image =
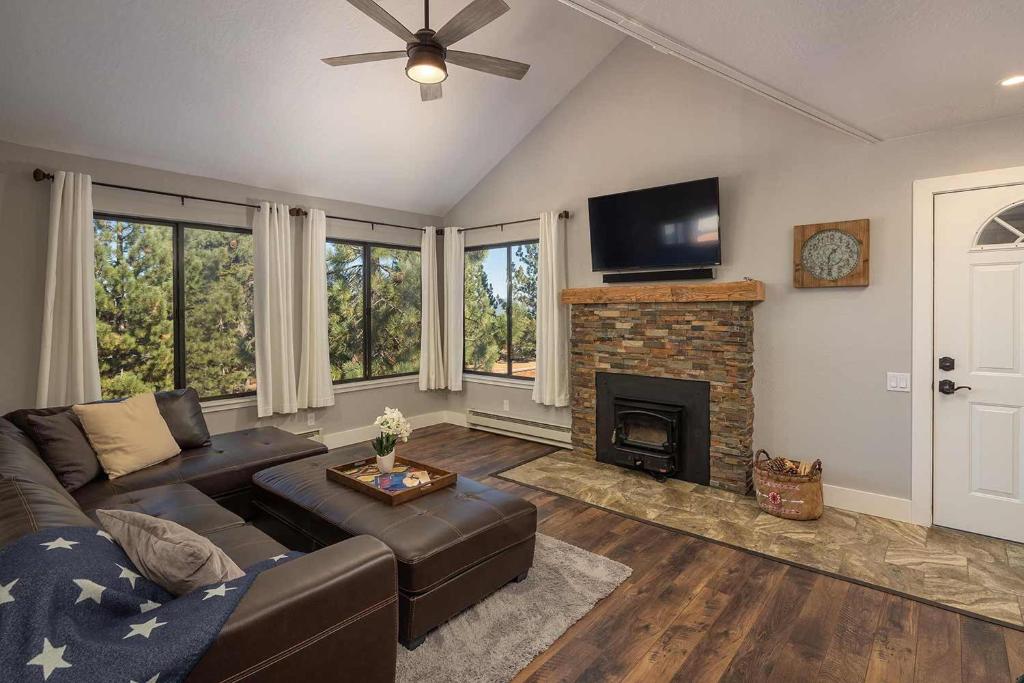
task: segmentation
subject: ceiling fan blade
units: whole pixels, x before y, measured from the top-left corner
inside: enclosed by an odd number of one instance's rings
[[[473,0],[437,31],[434,37],[440,44],[446,47],[464,38],[488,24],[509,10],[509,6],[502,0]]]
[[[349,3],[366,14],[371,18],[407,43],[415,43],[416,39],[413,33],[378,4],[372,0],[348,0]]]
[[[530,68],[530,65],[510,60],[474,53],[464,52],[448,49],[446,61],[459,66],[503,77],[521,80]]]
[[[420,84],[421,96],[421,100],[425,102],[441,99],[442,95],[442,86],[440,82],[435,84]]]
[[[366,53],[325,58],[321,61],[331,66],[340,66],[387,60],[392,59],[403,58],[407,56],[406,50],[400,51],[393,51]]]

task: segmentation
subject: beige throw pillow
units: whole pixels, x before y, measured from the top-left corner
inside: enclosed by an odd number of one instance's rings
[[[97,510],[96,515],[103,526],[121,546],[139,571],[148,579],[160,585],[173,594],[180,596],[204,586],[226,582],[244,576],[244,572],[219,548],[209,540],[174,522],[135,512],[120,510]]]
[[[176,455],[181,451],[159,411],[153,393],[138,395],[119,402],[86,404],[72,406],[102,466],[109,478],[113,479],[158,463]]]

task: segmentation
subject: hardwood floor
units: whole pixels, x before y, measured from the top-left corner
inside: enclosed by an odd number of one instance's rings
[[[557,449],[544,445],[448,425],[417,430],[403,451],[410,456],[527,498],[538,506],[540,532],[627,564],[635,570],[630,578],[521,672],[515,681],[709,681],[956,682],[1009,681],[1024,672],[1024,633],[774,561],[617,515],[573,500],[498,479],[493,474]]]

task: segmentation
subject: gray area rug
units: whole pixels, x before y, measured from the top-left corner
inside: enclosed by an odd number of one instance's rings
[[[628,566],[542,534],[537,534],[534,564],[526,581],[509,585],[431,633],[423,645],[411,652],[399,645],[396,682],[401,683],[503,683],[510,680],[598,603],[631,575],[632,569]]]

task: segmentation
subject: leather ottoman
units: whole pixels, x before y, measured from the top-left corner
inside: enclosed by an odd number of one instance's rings
[[[410,650],[420,645],[428,632],[513,580],[524,580],[533,560],[537,512],[533,503],[460,476],[456,484],[395,507],[325,478],[326,467],[348,463],[367,456],[347,452],[319,455],[269,468],[253,475],[256,507],[320,547],[362,534],[374,536],[394,551],[398,566],[400,642]]]

